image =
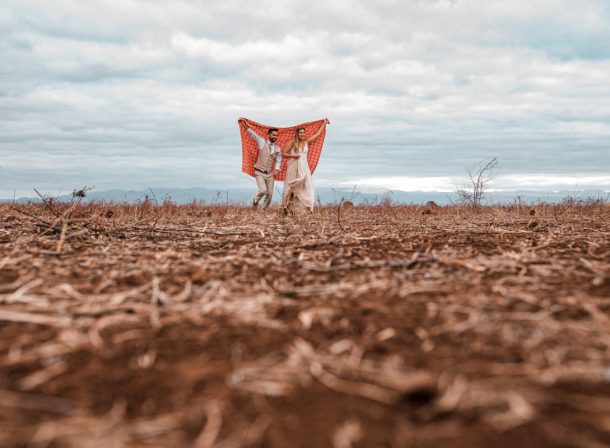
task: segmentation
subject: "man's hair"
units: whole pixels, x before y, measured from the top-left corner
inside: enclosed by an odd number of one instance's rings
[[[279,129],[277,128],[269,128],[268,130],[268,134],[270,134],[274,131],[279,132]]]

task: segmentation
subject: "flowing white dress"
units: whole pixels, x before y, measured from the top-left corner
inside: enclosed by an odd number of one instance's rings
[[[293,158],[288,158],[286,175],[284,185],[283,203],[284,207],[291,211],[298,211],[304,208],[313,212],[314,202],[314,192],[311,172],[307,160],[308,147],[306,143],[303,150],[298,153],[301,156],[297,159]]]

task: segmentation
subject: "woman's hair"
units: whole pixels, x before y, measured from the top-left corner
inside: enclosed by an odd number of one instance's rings
[[[292,146],[297,150],[299,149],[299,145],[300,141],[299,136],[299,131],[301,130],[305,130],[305,128],[303,127],[298,127],[295,131],[295,135],[293,140],[292,142]]]

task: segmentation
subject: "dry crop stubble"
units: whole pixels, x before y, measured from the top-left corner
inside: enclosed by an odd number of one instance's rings
[[[0,205],[0,445],[9,446],[385,446],[446,446],[448,442],[470,446],[603,446],[610,443],[610,302],[610,209],[600,204],[579,204],[481,207],[476,215],[465,207],[373,206],[321,207],[312,215],[285,217],[276,209],[264,214],[244,207],[161,204],[84,204]]]

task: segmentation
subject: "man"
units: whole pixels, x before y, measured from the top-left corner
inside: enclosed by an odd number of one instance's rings
[[[264,210],[269,207],[272,199],[274,184],[274,177],[278,175],[278,170],[281,160],[281,148],[275,143],[278,136],[278,128],[269,128],[267,140],[263,139],[253,131],[244,119],[240,119],[240,124],[244,126],[249,135],[256,141],[258,148],[258,154],[254,169],[258,191],[253,200],[253,207],[256,208],[260,200],[265,196],[265,200],[261,209]]]

